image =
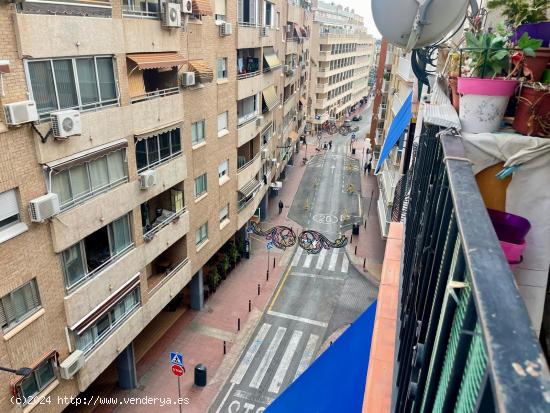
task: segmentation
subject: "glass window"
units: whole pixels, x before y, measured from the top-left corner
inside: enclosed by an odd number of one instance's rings
[[[126,177],[126,173],[124,165],[123,152],[120,150],[111,153],[107,155],[107,159],[109,178],[111,184],[122,181],[125,181]]]
[[[53,364],[55,361],[55,357],[50,357],[39,364],[30,375],[24,378],[21,382],[17,384],[16,389],[17,396],[21,398],[22,405],[28,404],[29,400],[32,396],[35,396],[46,388],[55,378],[55,374]]]
[[[197,197],[203,194],[207,191],[207,175],[205,172],[204,174],[200,176],[195,179],[195,196]]]
[[[173,130],[166,132],[144,139],[138,140],[136,143],[136,163],[138,172],[163,162],[180,153],[181,151],[180,128],[177,128]]]
[[[159,160],[159,152],[158,137],[152,137],[154,138],[147,139],[147,149],[148,163],[150,166],[156,164]]]
[[[170,132],[171,138],[171,142],[172,154],[176,154],[180,152],[181,152],[181,148],[180,129],[178,128]]]
[[[106,157],[101,157],[101,158],[94,160],[89,163],[90,179],[92,187],[92,191],[102,191],[108,186],[109,182],[109,178],[107,165],[107,161]]]
[[[222,208],[219,213],[219,219],[220,223],[228,219],[229,219],[229,204],[228,204]]]
[[[35,62],[29,62],[28,65],[29,75],[33,97],[36,103],[38,112],[40,113],[53,111],[58,109],[56,98],[55,87],[50,61],[37,61]]]
[[[204,141],[205,140],[204,133],[204,120],[200,120],[202,121],[194,122],[191,127],[192,140],[192,144],[195,145]]]
[[[206,223],[202,225],[196,230],[196,245],[200,244],[206,240],[208,236],[208,223]]]
[[[165,132],[160,135],[159,138],[160,154],[160,158],[163,159],[168,158],[170,155],[170,134],[169,132]]]
[[[218,125],[218,132],[229,129],[228,128],[228,113],[227,111],[218,115],[217,121]]]
[[[17,197],[15,189],[14,189],[0,193],[0,230],[8,227],[16,223],[20,222],[19,209]]]
[[[5,331],[20,323],[40,307],[40,300],[36,280],[33,279],[20,287],[10,292],[0,299],[0,321],[2,329]]]
[[[219,179],[221,179],[223,177],[227,176],[228,172],[228,160],[225,160],[220,164],[218,169],[219,175]]]
[[[128,214],[114,221],[114,222],[109,225],[111,237],[111,253],[113,256],[121,252],[128,247],[131,243],[130,227],[128,218]]]
[[[116,99],[117,95],[115,81],[112,58],[108,57],[102,57],[96,59],[97,69],[98,74],[97,75],[99,84],[100,94],[101,100],[103,101]],[[57,73],[56,76],[57,79]]]
[[[69,287],[75,284],[79,281],[85,277],[86,273],[83,260],[81,248],[81,244],[79,243],[69,248],[62,252],[62,258],[66,281],[66,285]]]
[[[78,80],[81,100],[83,106],[94,103],[99,101],[99,97],[95,66],[93,58],[80,58],[76,60]]]
[[[147,140],[143,139],[136,142],[136,162],[138,171],[142,170],[148,166],[147,157],[147,150],[146,141]]]
[[[59,108],[67,108],[78,107],[78,97],[76,91],[76,87],[72,65],[72,61],[68,59],[62,60],[54,60],[53,64],[55,75],[55,79],[59,101]]]
[[[227,58],[223,57],[225,58],[218,58],[217,61],[217,77],[218,79],[222,79],[227,78]]]

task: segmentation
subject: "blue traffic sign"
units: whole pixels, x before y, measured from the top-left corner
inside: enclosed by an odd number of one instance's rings
[[[170,363],[173,365],[183,366],[183,356],[181,353],[175,352],[170,352]]]

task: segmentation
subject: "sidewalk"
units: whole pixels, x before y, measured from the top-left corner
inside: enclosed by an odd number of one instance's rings
[[[249,260],[242,259],[239,265],[228,276],[213,295],[208,298],[202,311],[186,310],[163,335],[143,356],[137,363],[138,388],[131,390],[114,389],[109,396],[120,400],[124,397],[170,397],[173,401],[178,398],[177,380],[171,371],[169,360],[169,351],[177,351],[183,353],[186,373],[181,379],[181,396],[189,398],[189,404],[182,407],[186,413],[204,413],[214,400],[233,368],[262,314],[290,258],[291,250],[283,252],[276,249],[271,250],[269,266],[270,270],[269,281],[266,281],[266,272],[268,264],[264,241],[253,235],[251,243],[251,256]],[[296,232],[300,231],[298,225],[287,218],[290,206],[306,167],[301,164],[303,149],[299,153],[294,155],[294,166],[288,166],[285,179],[279,196],[269,198],[269,220],[261,224],[267,228],[274,225],[285,225],[293,227]],[[96,413],[154,412],[158,411],[179,412],[179,406],[141,405],[118,404],[101,406],[95,409]],[[194,368],[199,362],[207,366],[208,385],[203,388],[197,387],[193,384]],[[280,216],[278,210],[278,200],[282,199],[285,206]],[[227,355],[222,354],[225,340]],[[237,325],[239,317],[241,330],[237,332]],[[249,313],[248,304],[250,299],[252,308]],[[273,269],[273,258],[277,265]],[[258,295],[258,285],[260,285],[260,295]]]

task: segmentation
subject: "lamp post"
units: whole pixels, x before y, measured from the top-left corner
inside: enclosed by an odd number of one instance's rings
[[[18,369],[14,369],[3,367],[0,366],[0,371],[4,371],[15,374],[21,376],[25,377],[31,374],[33,370],[32,369],[27,367],[23,367]]]

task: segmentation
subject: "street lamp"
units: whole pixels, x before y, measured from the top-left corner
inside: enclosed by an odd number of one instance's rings
[[[0,366],[0,371],[4,371],[15,374],[21,376],[25,377],[30,375],[31,374],[33,370],[32,369],[27,367],[23,367],[18,369],[14,369],[3,367]]]

